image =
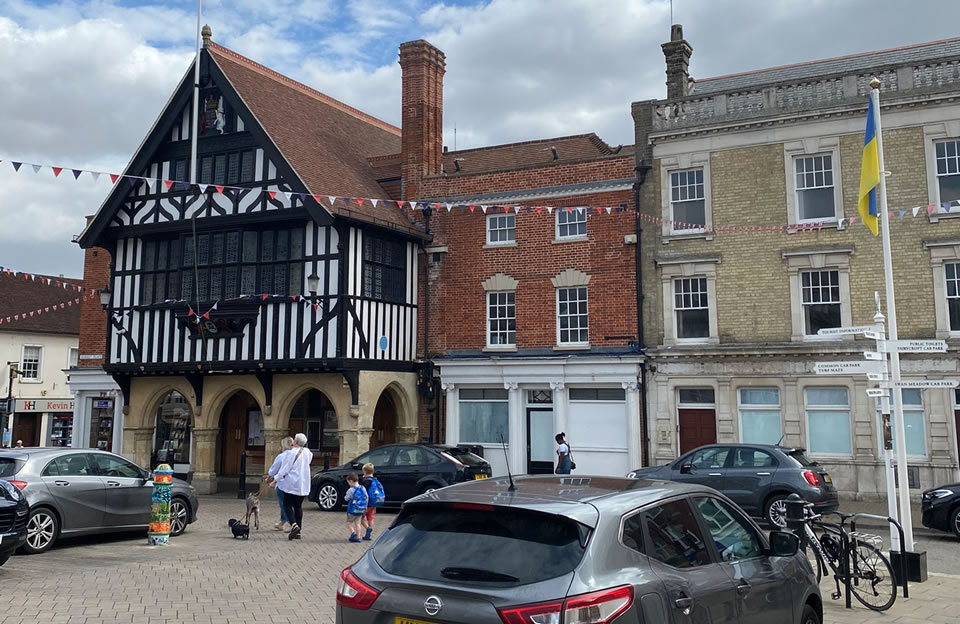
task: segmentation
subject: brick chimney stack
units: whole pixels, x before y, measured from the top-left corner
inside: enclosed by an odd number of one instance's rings
[[[78,366],[103,366],[106,346],[107,314],[102,308],[98,296],[81,300],[81,309],[79,341],[79,354],[83,356],[101,356],[96,359],[85,358],[79,360]],[[105,249],[94,247],[85,250],[83,277],[83,288],[99,290],[109,285],[111,269],[111,255]],[[88,215],[87,224],[94,218]]]
[[[442,126],[443,94],[443,76],[445,72],[445,54],[424,39],[401,44],[399,48],[399,61],[402,71],[402,156],[403,199],[415,199],[420,197],[421,179],[426,176],[440,173],[443,147]]]
[[[682,25],[674,24],[671,28],[671,40],[661,46],[664,54],[666,63],[667,89],[667,99],[672,99],[684,97],[689,94],[689,62],[692,55],[692,48],[683,37]]]

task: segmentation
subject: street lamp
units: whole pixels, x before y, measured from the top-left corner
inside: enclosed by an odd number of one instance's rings
[[[112,294],[108,287],[104,287],[100,292],[99,296],[102,309],[105,311],[109,308],[111,302]]]
[[[316,296],[318,290],[320,277],[316,273],[312,273],[307,277],[308,289],[312,297]]]

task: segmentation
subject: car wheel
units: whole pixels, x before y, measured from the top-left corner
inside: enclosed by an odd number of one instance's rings
[[[819,615],[812,605],[805,603],[800,622],[803,624],[821,624],[821,620]]]
[[[324,482],[319,487],[317,494],[317,504],[322,511],[335,511],[340,508],[342,503],[340,494],[335,485],[330,482]]]
[[[45,552],[50,549],[58,537],[59,529],[59,521],[52,510],[42,507],[33,510],[30,514],[27,525],[27,540],[23,547],[23,552],[30,554],[37,554]]]
[[[786,495],[775,495],[768,500],[765,509],[764,517],[770,525],[778,529],[782,529],[786,527]]]
[[[951,512],[950,515],[950,523],[949,525],[954,535],[960,540],[960,506],[956,506]]]
[[[190,512],[188,503],[182,497],[177,497],[172,499],[170,507],[170,535],[174,537],[179,536],[184,533],[188,525]]]
[[[420,490],[420,494],[428,494],[433,492],[442,487],[436,484],[427,484],[422,486]]]

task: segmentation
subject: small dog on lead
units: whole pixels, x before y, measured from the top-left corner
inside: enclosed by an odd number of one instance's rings
[[[251,516],[253,516],[255,529],[259,531],[259,515],[261,498],[266,491],[272,479],[267,479],[262,487],[258,492],[249,494],[246,498],[246,507],[245,524],[249,525]]]
[[[249,537],[249,525],[241,522],[236,519],[229,519],[228,525],[232,532],[234,539],[238,538],[246,541]]]

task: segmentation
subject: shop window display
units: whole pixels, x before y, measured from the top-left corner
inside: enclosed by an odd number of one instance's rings
[[[189,464],[190,458],[190,407],[183,395],[173,390],[165,397],[160,406],[157,413],[154,453],[154,465],[161,463],[178,464]]]
[[[51,437],[51,446],[58,447],[70,447],[72,440],[73,418],[72,414],[54,414],[53,417]]]
[[[112,450],[114,415],[114,406],[113,399],[95,399],[90,399],[91,403],[90,414],[90,448],[94,448],[110,452]]]

